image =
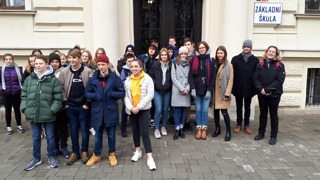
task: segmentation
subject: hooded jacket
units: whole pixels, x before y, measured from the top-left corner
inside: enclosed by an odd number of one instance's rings
[[[48,122],[52,122],[56,120],[56,113],[59,112],[62,107],[62,90],[60,82],[54,75],[53,70],[51,66],[49,66],[47,71],[45,72],[43,76],[39,78],[36,70],[26,79],[22,90],[21,99],[21,103],[20,107],[21,111],[25,114],[26,120],[36,123]]]

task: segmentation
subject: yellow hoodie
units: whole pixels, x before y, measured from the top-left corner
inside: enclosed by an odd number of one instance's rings
[[[136,77],[132,74],[130,77],[131,80],[130,87],[132,99],[132,103],[133,107],[135,107],[139,104],[140,100],[141,90],[141,84],[145,74],[143,70],[138,77]]]

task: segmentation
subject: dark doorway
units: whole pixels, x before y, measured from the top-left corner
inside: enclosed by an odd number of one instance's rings
[[[153,38],[159,41],[161,47],[166,47],[168,43],[168,36],[176,36],[177,46],[183,45],[183,39],[188,36],[196,42],[199,42],[201,39],[201,32],[202,10],[202,0],[134,0],[134,25],[135,45],[137,49],[140,53],[147,53],[147,48]]]

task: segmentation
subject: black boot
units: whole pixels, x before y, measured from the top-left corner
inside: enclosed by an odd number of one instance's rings
[[[225,141],[230,141],[231,139],[231,130],[227,130],[226,133],[225,137]]]
[[[215,131],[212,135],[212,137],[216,137],[221,134],[221,131],[220,126],[217,126]]]
[[[193,131],[193,129],[190,122],[186,122],[184,125],[184,126],[183,130],[186,131]]]
[[[185,138],[185,135],[182,129],[180,129],[179,132],[179,134],[181,138]]]
[[[174,135],[173,138],[175,140],[177,140],[178,139],[180,130],[176,130]]]

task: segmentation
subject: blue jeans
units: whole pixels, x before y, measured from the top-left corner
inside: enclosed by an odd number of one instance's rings
[[[181,124],[183,126],[185,122],[186,118],[187,107],[173,107],[174,114],[174,118],[175,128],[177,129],[181,129],[179,128]]]
[[[55,151],[55,139],[54,130],[55,122],[36,123],[35,123],[31,121],[30,124],[32,129],[32,133],[33,151],[33,157],[36,159],[41,159],[41,139],[42,127],[44,128],[46,133],[47,147],[47,156],[50,157],[55,157],[56,155],[54,149]]]
[[[171,92],[159,92],[155,91],[154,95],[155,113],[154,117],[155,123],[155,129],[159,129],[160,119],[160,115],[162,118],[162,127],[165,127],[168,119],[168,111],[170,104],[171,96]]]
[[[72,146],[72,150],[76,155],[80,155],[79,142],[79,129],[81,129],[82,137],[81,152],[86,152],[88,151],[89,137],[89,111],[91,110],[86,110],[82,108],[82,104],[81,106],[69,106],[66,110],[67,115],[70,127],[71,138]]]
[[[201,96],[199,96],[197,95],[195,100],[196,118],[197,127],[200,126],[208,126],[208,109],[209,111],[210,98],[206,99],[205,100],[205,95]]]
[[[103,142],[104,128],[106,126],[100,126],[100,127],[97,131],[96,129],[95,139],[95,143],[94,152],[96,156],[100,156],[101,154]],[[107,127],[106,127],[108,139],[108,145],[109,151],[107,152],[111,153],[115,152],[115,147],[116,137],[115,133],[116,129],[116,125],[113,126]]]

